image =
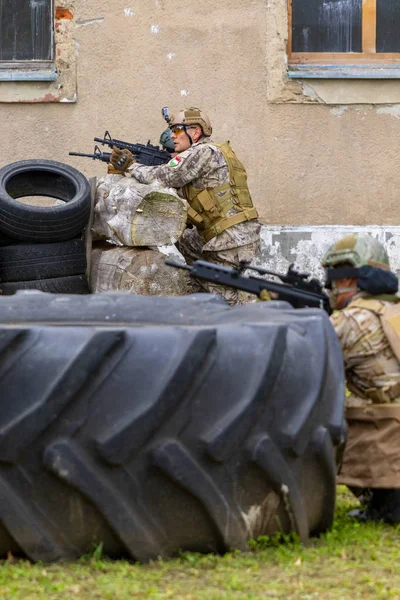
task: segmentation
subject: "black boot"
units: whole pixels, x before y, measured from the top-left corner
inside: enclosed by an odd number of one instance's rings
[[[393,524],[400,523],[400,489],[392,489],[374,488],[372,491],[372,496],[364,512],[365,516],[365,520],[377,522],[382,521],[386,523]]]
[[[368,504],[372,496],[372,493],[370,488],[364,488],[352,486],[348,486],[348,488],[354,495],[358,500],[360,504],[364,506]]]
[[[367,519],[365,512],[365,510],[372,497],[372,493],[370,488],[364,488],[352,486],[348,486],[348,488],[354,495],[358,500],[362,506],[362,508],[354,509],[347,513],[347,516],[365,522]]]
[[[349,517],[354,518],[361,522],[363,522],[367,521],[367,518],[364,509],[360,508],[361,509],[354,509],[348,512],[347,515]]]

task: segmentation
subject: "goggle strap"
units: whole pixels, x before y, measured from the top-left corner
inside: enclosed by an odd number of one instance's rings
[[[359,275],[359,269],[354,267],[342,267],[340,268],[330,268],[326,269],[326,274],[329,281],[340,279],[351,278],[357,278]]]

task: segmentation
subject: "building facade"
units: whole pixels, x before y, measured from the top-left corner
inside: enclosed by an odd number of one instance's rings
[[[199,106],[209,113],[214,129],[214,138],[220,141],[228,139],[248,170],[250,189],[264,225],[290,236],[287,260],[296,259],[299,234],[317,230],[327,245],[341,226],[378,226],[389,233],[399,222],[400,86],[396,36],[382,37],[385,22],[400,23],[399,10],[391,0],[300,0],[219,0],[175,2],[171,0],[54,0],[32,0],[29,14],[23,12],[26,1],[14,0],[21,8],[16,17],[30,34],[25,48],[17,47],[11,36],[1,35],[0,63],[1,165],[28,158],[53,159],[73,165],[89,176],[99,176],[105,172],[104,164],[68,156],[69,151],[93,152],[93,138],[109,130],[113,137],[132,141],[157,143],[165,124],[161,116],[161,107]],[[0,32],[8,16],[5,9],[0,17]],[[6,8],[10,0],[0,0]]]

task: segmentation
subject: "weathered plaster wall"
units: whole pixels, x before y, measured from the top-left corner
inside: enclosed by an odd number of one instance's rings
[[[191,105],[204,107],[212,118],[216,139],[229,139],[248,169],[251,190],[264,223],[297,226],[346,224],[357,225],[395,225],[399,222],[398,193],[400,181],[400,107],[389,103],[400,100],[400,82],[358,82],[344,81],[309,83],[288,82],[285,74],[286,0],[228,0],[178,3],[171,0],[73,0],[64,0],[57,5],[72,10],[74,19],[68,21],[69,41],[74,37],[77,75],[77,102],[25,103],[0,103],[1,130],[0,165],[16,160],[41,157],[70,163],[90,176],[104,174],[104,165],[67,156],[69,150],[92,152],[93,137],[103,135],[105,128],[118,138],[156,143],[165,124],[160,113],[161,106],[180,107]],[[0,92],[7,85],[10,93],[35,84],[0,83]],[[386,91],[378,92],[383,84]]]
[[[385,247],[389,256],[391,269],[400,277],[400,226],[394,227],[385,227],[373,226],[361,227],[339,225],[335,226],[315,226],[303,227],[273,226],[263,226],[261,234],[261,253],[257,264],[284,274],[290,264],[294,264],[296,269],[303,272],[307,272],[320,279],[324,280],[324,271],[321,265],[321,261],[328,248],[337,240],[351,233],[367,233],[377,238]]]

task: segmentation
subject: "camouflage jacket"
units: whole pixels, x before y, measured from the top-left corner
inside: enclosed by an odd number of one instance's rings
[[[333,313],[330,318],[339,339],[342,348],[348,388],[355,395],[354,402],[350,401],[346,404],[363,404],[363,402],[357,402],[356,397],[375,403],[394,402],[400,402],[400,365],[394,354],[384,333],[379,316],[367,309],[355,306],[351,303],[344,309]],[[353,301],[359,298],[366,297],[366,293],[361,292],[352,297]]]
[[[179,154],[165,165],[155,166],[146,166],[135,163],[128,168],[128,175],[132,176],[141,183],[151,183],[156,180],[168,187],[176,188],[179,194],[184,197],[182,188],[189,183],[197,189],[213,188],[227,182],[229,178],[228,166],[222,152],[212,144],[212,140],[208,138],[207,140],[193,144],[189,149]],[[261,226],[258,220],[254,219],[231,227],[205,244],[202,250],[209,251],[216,251],[238,247],[256,242],[259,240]],[[235,214],[236,210],[232,209],[228,214]]]

